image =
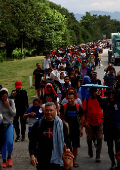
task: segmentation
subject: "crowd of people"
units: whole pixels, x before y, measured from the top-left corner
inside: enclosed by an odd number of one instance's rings
[[[13,148],[14,130],[15,128],[16,135],[15,142],[24,141],[25,140],[26,122],[28,122],[29,151],[31,164],[39,170],[49,170],[47,169],[60,170],[64,169],[66,170],[79,167],[79,163],[76,162],[78,148],[80,147],[80,139],[83,135],[83,129],[84,127],[87,138],[86,143],[88,147],[88,156],[93,158],[93,145],[96,145],[96,156],[95,161],[99,163],[101,162],[101,155],[103,136],[108,145],[108,152],[111,162],[110,170],[120,169],[120,101],[120,72],[117,73],[111,62],[105,69],[105,72],[103,86],[101,80],[97,78],[96,67],[100,68],[100,62],[102,58],[102,51],[103,49],[101,40],[100,42],[87,44],[83,46],[72,46],[55,50],[48,51],[44,53],[45,57],[43,59],[42,66],[40,63],[36,63],[36,68],[33,73],[33,84],[37,93],[37,97],[33,101],[33,105],[29,108],[28,101],[27,91],[22,89],[22,81],[15,81],[15,88],[9,96],[8,90],[0,85],[0,132],[1,136],[0,145],[3,160],[2,167],[4,168],[13,166],[13,162],[11,157]],[[113,145],[114,141],[116,148],[116,154],[115,154]],[[22,125],[20,129],[19,123]],[[115,158],[117,161],[117,165],[115,160]]]

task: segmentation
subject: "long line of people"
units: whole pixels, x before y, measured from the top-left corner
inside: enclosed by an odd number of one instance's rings
[[[38,63],[36,64],[36,68],[33,73],[33,84],[37,92],[37,98],[33,100],[33,105],[29,109],[28,102],[27,92],[22,89],[22,82],[20,81],[15,82],[16,89],[12,91],[12,92],[8,99],[8,91],[1,87],[0,94],[0,111],[5,137],[5,141],[2,149],[3,165],[2,163],[3,168],[10,167],[13,165],[11,157],[13,146],[13,123],[15,128],[16,134],[15,142],[25,141],[26,121],[29,117],[29,127],[28,131],[29,143],[29,148],[31,164],[39,170],[47,170],[49,166],[53,169],[60,169],[66,161],[62,157],[64,142],[68,148],[72,151],[68,153],[68,159],[72,157],[73,159],[73,165],[75,168],[79,166],[76,162],[77,152],[77,148],[80,147],[80,139],[83,135],[83,127],[85,127],[87,137],[88,153],[89,157],[93,157],[93,138],[97,141],[95,162],[101,162],[101,156],[103,133],[108,146],[108,153],[111,161],[111,165],[110,169],[113,170],[116,166],[113,148],[113,141],[117,142],[120,137],[120,110],[119,106],[120,92],[120,72],[118,72],[116,76],[115,69],[110,62],[108,66],[105,70],[106,72],[104,76],[104,85],[108,86],[107,90],[105,94],[101,94],[101,89],[95,88],[85,88],[81,85],[90,84],[96,84],[101,85],[101,81],[97,77],[96,67],[100,67],[102,47],[101,42],[94,43],[96,44],[91,43],[84,46],[72,46],[51,51],[45,53],[42,66]],[[20,136],[19,120],[20,116],[21,128],[21,134]],[[64,166],[65,170],[72,166],[70,160],[70,166]],[[6,161],[6,155],[8,149],[8,156]],[[100,97],[104,95],[104,98]],[[65,155],[67,160],[67,154]]]

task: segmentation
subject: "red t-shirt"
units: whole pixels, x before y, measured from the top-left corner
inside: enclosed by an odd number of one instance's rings
[[[95,126],[97,126],[103,122],[103,115],[102,108],[101,108],[97,99],[96,97],[96,99],[92,99],[90,96],[88,99],[88,103],[86,102],[87,100],[85,99],[82,106],[84,112],[85,110],[86,112],[86,120],[88,124]]]

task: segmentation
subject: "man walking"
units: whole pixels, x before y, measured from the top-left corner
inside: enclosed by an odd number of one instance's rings
[[[18,142],[20,139],[20,133],[19,122],[19,118],[20,116],[21,127],[21,131],[22,139],[20,140],[24,141],[25,139],[26,124],[26,120],[23,117],[24,114],[29,107],[28,104],[28,100],[27,91],[22,89],[22,82],[20,81],[16,81],[15,85],[16,89],[17,90],[13,90],[10,97],[11,98],[15,100],[16,114],[16,115],[14,119],[14,125],[16,133],[16,137],[15,142]]]
[[[94,157],[93,156],[92,141],[94,136],[96,136],[97,140],[96,155],[96,162],[101,162],[100,156],[102,147],[103,130],[103,116],[102,107],[101,109],[100,104],[97,95],[97,89],[95,88],[91,88],[90,90],[91,96],[87,99],[84,100],[82,108],[83,108],[83,110],[86,114],[86,126],[87,138],[88,150],[88,154],[90,157]]]
[[[42,79],[42,77],[45,77],[44,70],[41,69],[40,63],[37,63],[36,65],[37,69],[34,70],[33,75],[33,86],[35,86],[35,90],[36,88],[38,98],[40,98],[40,92],[41,84],[40,83]]]
[[[42,120],[39,121],[34,124],[32,128],[30,137],[29,148],[31,163],[33,166],[37,168],[37,170],[46,170],[50,169],[55,170],[60,170],[63,165],[62,155],[63,151],[64,144],[65,142],[67,146],[71,146],[70,145],[68,134],[68,130],[66,126],[58,116],[56,116],[56,107],[54,103],[53,102],[49,102],[45,104],[45,115]]]
[[[67,100],[68,98],[68,103],[66,103],[62,106],[60,111],[61,115],[61,118],[66,121],[69,125],[70,133],[70,139],[72,143],[74,159],[73,160],[73,165],[74,167],[78,167],[79,166],[76,162],[77,154],[77,148],[80,147],[80,137],[84,136],[83,135],[83,130],[84,118],[84,114],[82,109],[80,105],[75,103],[75,98],[76,100],[75,94],[73,92],[69,92],[71,93],[68,93]],[[80,125],[80,121],[81,123],[81,128]]]

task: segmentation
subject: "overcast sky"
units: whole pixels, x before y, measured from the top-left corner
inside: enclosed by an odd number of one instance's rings
[[[85,14],[86,10],[88,12],[92,10],[101,11],[113,12],[118,11],[120,12],[120,0],[49,0],[57,4],[59,4],[63,7],[67,8],[69,11],[70,12],[76,13]]]

